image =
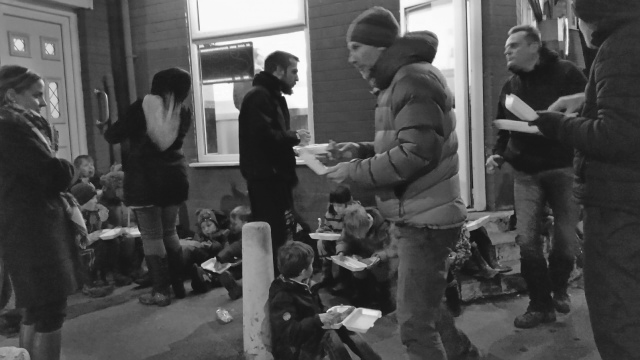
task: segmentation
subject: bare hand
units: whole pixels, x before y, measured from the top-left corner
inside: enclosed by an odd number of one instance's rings
[[[327,150],[331,158],[337,160],[350,160],[354,158],[357,153],[359,146],[357,143],[350,142],[338,143],[332,140],[330,140],[328,145]]]
[[[308,129],[300,129],[296,131],[300,139],[300,145],[303,146],[304,146],[308,145],[311,139],[311,135]]]
[[[578,113],[583,106],[585,102],[585,94],[583,93],[576,94],[565,96],[560,97],[559,99],[549,106],[548,111],[564,112],[566,114],[571,114]]]
[[[491,155],[487,160],[485,165],[487,173],[489,174],[493,174],[494,173],[496,168],[500,168],[503,163],[504,163],[504,159],[502,156],[498,155]]]

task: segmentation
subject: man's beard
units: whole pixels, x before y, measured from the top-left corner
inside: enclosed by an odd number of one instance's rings
[[[282,80],[280,80],[281,90],[284,94],[291,95],[292,95],[293,91],[291,86]]]

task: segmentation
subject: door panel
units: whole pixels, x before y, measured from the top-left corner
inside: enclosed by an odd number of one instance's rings
[[[69,47],[65,33],[69,28],[68,18],[48,14],[44,15],[35,11],[9,6],[0,6],[0,65],[14,64],[24,66],[38,73],[45,80],[45,98],[48,106],[40,111],[49,121],[58,133],[58,151],[57,156],[72,161],[74,155],[79,156],[71,129],[77,127],[78,115],[74,112],[71,117],[68,109],[73,109],[68,103],[68,81],[74,76],[69,72],[71,59],[65,53],[65,47]]]

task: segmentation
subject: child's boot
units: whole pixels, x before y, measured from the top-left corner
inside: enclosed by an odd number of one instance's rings
[[[190,271],[191,284],[192,290],[196,293],[205,293],[211,289],[211,279],[210,275],[205,272],[202,268],[195,264],[193,264]]]

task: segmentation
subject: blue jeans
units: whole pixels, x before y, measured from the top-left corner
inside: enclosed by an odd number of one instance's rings
[[[142,239],[145,256],[156,256],[165,257],[167,253],[166,249],[173,250],[180,248],[179,238],[176,230],[177,218],[179,205],[162,207],[154,206],[134,209]]]
[[[569,168],[561,168],[530,174],[515,171],[514,178],[514,186],[515,208],[517,218],[516,241],[520,248],[521,262],[521,273],[527,284],[530,300],[529,309],[533,311],[553,311],[552,292],[557,295],[566,294],[569,276],[573,268],[578,248],[576,233],[576,226],[579,220],[580,209],[573,195],[573,170]],[[541,225],[544,219],[544,210],[547,202],[553,212],[554,221],[553,236],[553,242],[549,256],[548,264],[544,256],[541,232]]]
[[[635,213],[598,207],[585,206],[584,230],[585,242],[585,265],[584,269],[585,291],[595,341],[599,352],[603,360],[640,359],[640,262],[638,258],[640,251],[640,242],[638,238],[640,231],[640,209]]]
[[[391,228],[392,236],[397,237],[399,262],[398,277],[397,315],[402,343],[406,346],[406,359],[417,360],[477,359],[479,356],[475,347],[463,332],[456,328],[453,318],[442,302],[447,282],[447,258],[459,239],[461,228],[439,230],[396,225]]]

